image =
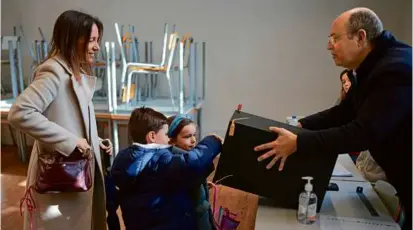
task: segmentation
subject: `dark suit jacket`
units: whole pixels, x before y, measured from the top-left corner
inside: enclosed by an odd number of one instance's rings
[[[359,151],[368,149],[373,157],[385,172],[390,183],[395,187],[402,202],[408,212],[406,216],[411,220],[412,190],[412,51],[411,47],[396,40],[390,32],[385,31],[373,42],[374,48],[356,70],[356,84],[352,85],[345,99],[338,105],[300,120],[303,127],[312,131],[299,134],[297,138],[297,148],[312,149],[335,154]]]

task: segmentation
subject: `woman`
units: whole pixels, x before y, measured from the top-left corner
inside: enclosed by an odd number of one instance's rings
[[[341,85],[341,89],[340,96],[336,102],[336,104],[339,104],[344,99],[352,84],[353,84],[355,80],[352,70],[351,70],[346,69],[341,72],[340,77]]]
[[[340,75],[341,87],[340,96],[337,100],[335,104],[337,105],[341,103],[345,98],[353,83],[354,85],[355,81],[355,78],[353,74],[352,70],[346,69],[342,71]],[[360,154],[360,152],[350,152],[349,155],[355,164],[358,157]]]
[[[106,229],[105,195],[100,153],[99,147],[111,154],[112,150],[111,142],[106,148],[102,143],[103,140],[98,137],[92,99],[95,87],[96,78],[91,76],[91,66],[94,61],[94,55],[98,50],[103,31],[103,25],[98,19],[87,14],[75,11],[66,11],[59,16],[54,27],[50,50],[47,60],[36,68],[32,82],[25,91],[18,96],[9,113],[8,120],[12,125],[35,139],[28,170],[26,195],[24,199],[25,215],[24,229],[44,229],[75,230]],[[95,160],[91,161],[93,184],[88,192],[74,193],[40,194],[32,188],[36,181],[37,163],[39,155],[47,153],[57,152],[65,156],[70,155],[76,148],[85,155]],[[37,206],[31,211],[32,202]]]

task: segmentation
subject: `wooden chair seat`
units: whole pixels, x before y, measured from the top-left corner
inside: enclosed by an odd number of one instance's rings
[[[106,65],[106,62],[100,61],[101,62],[97,62],[93,63],[93,67],[102,67]],[[118,61],[117,61],[115,65],[117,66],[115,67],[119,67],[121,63]]]
[[[149,66],[145,67],[144,66],[140,67],[136,66],[132,66],[128,68],[133,71],[144,71],[161,72],[165,72],[166,70],[166,66],[158,67],[153,67]]]

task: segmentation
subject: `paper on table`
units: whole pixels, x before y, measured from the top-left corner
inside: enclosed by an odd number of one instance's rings
[[[343,217],[339,217],[328,215],[320,215],[320,226],[321,230],[354,230],[358,229],[369,230],[400,230],[400,226],[396,223],[387,221],[383,221],[366,219],[353,218]]]
[[[332,176],[335,177],[352,177],[352,173],[347,170],[338,162],[337,162],[333,171],[333,172]]]

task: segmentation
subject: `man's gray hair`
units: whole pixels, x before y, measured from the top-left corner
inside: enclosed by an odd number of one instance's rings
[[[380,19],[379,18],[373,11],[369,10],[362,9],[356,11],[351,14],[348,21],[347,30],[350,36],[354,35],[358,30],[362,29],[366,31],[366,35],[369,42],[380,36],[383,31],[383,25]]]

